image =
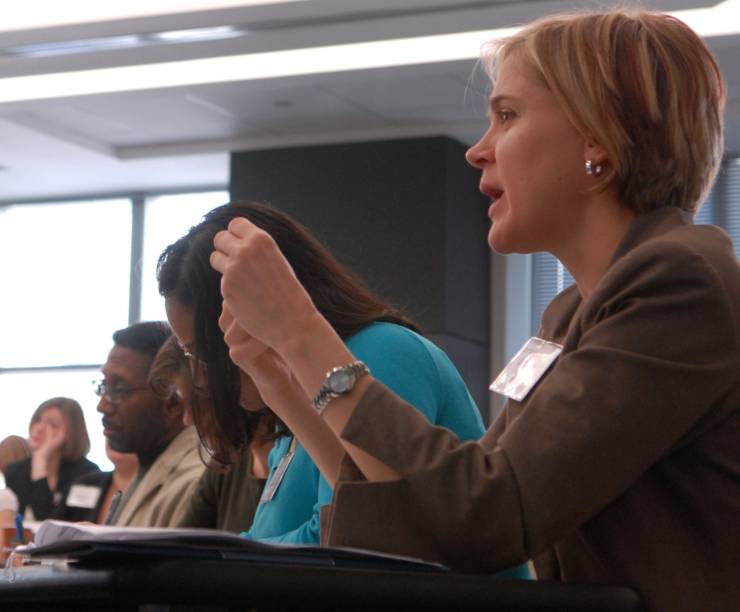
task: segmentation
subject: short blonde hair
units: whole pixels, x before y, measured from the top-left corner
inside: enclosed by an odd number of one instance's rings
[[[680,20],[665,14],[633,9],[617,9],[603,12],[569,14],[546,17],[532,23],[513,36],[486,44],[481,57],[493,80],[502,61],[511,56],[530,64],[554,95],[571,122],[587,138],[591,138],[606,150],[608,160],[594,188],[600,191],[615,186],[621,203],[639,213],[665,206],[674,206],[694,213],[706,197],[719,169],[724,149],[722,116],[725,102],[725,83],[714,56],[699,36]]]

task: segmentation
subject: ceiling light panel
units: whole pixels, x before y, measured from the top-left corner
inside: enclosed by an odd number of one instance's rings
[[[58,56],[68,56],[116,50],[148,47],[152,46],[214,41],[230,39],[246,36],[248,32],[243,29],[232,26],[211,27],[118,36],[13,46],[0,49],[0,56],[23,58],[34,58]]]
[[[109,93],[290,77],[316,74],[477,59],[482,42],[513,34],[518,28],[496,29],[296,49],[89,70],[4,78],[0,90],[0,103],[5,103]],[[740,0],[728,0],[713,7],[674,12],[675,16],[685,22],[702,36],[714,36],[740,32]]]
[[[235,8],[303,2],[308,0],[129,0],[125,2],[102,2],[98,0],[67,0],[63,2],[49,2],[49,0],[26,0],[13,3],[12,10],[4,11],[0,26],[2,32],[24,30],[117,20],[149,17],[162,15]]]
[[[96,94],[275,78],[408,65],[414,65],[472,59],[478,56],[481,42],[515,32],[516,28],[503,29],[339,45],[141,65],[6,78],[1,80],[0,103],[36,100]]]

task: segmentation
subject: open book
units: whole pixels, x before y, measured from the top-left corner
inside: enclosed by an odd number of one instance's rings
[[[164,558],[190,558],[236,560],[269,563],[395,569],[410,571],[437,572],[447,571],[444,566],[415,559],[356,549],[266,544],[246,539],[230,532],[208,529],[149,528],[99,526],[46,519],[38,529],[33,543],[15,550],[33,559],[62,558],[82,564],[118,564],[133,560]]]

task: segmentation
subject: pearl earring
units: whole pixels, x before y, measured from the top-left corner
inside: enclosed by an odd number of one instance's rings
[[[591,159],[585,161],[585,171],[587,175],[591,176],[595,176],[597,177],[601,175],[603,171],[602,165],[598,164],[594,165]]]

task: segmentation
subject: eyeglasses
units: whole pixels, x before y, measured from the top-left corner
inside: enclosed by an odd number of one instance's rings
[[[149,387],[133,387],[117,386],[113,388],[109,388],[104,380],[96,380],[92,382],[95,394],[99,397],[104,398],[111,404],[115,405],[118,404],[135,392],[149,389]]]

